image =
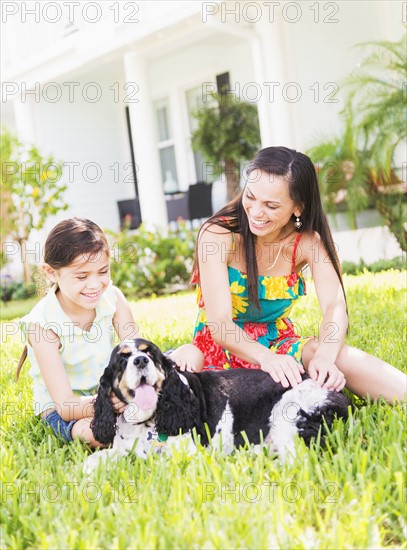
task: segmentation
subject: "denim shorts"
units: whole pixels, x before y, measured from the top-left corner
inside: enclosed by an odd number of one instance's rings
[[[71,433],[71,430],[76,421],[77,420],[67,421],[63,420],[61,416],[55,410],[50,413],[41,419],[41,422],[45,425],[51,427],[55,434],[60,437],[67,442],[69,442],[73,440]]]

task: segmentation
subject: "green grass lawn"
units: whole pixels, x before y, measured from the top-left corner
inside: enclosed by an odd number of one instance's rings
[[[297,445],[298,454],[294,465],[283,465],[266,453],[257,455],[250,449],[237,451],[230,456],[203,448],[190,458],[182,449],[173,456],[150,456],[146,462],[129,456],[110,469],[101,468],[89,479],[82,474],[82,463],[90,451],[82,443],[63,444],[34,420],[30,410],[31,390],[27,364],[18,383],[13,382],[13,374],[22,346],[15,322],[3,310],[2,339],[1,386],[2,390],[1,521],[1,548],[47,548],[51,549],[128,548],[249,548],[253,549],[274,548],[407,548],[406,540],[405,407],[356,400],[358,406],[348,422],[337,421],[323,451],[317,444],[308,450],[300,440]],[[399,368],[406,366],[406,305],[405,272],[391,271],[345,278],[351,322],[348,343],[385,358]],[[165,349],[190,341],[195,314],[195,299],[192,293],[133,303],[134,314],[144,335]],[[294,310],[297,327],[305,334],[314,334],[319,320],[319,311],[314,289],[310,286],[308,295]]]

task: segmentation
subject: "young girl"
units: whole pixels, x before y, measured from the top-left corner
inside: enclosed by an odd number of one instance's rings
[[[45,244],[43,270],[47,278],[53,285],[46,296],[35,306],[31,312],[20,320],[20,326],[26,337],[29,358],[32,366],[30,371],[34,385],[34,413],[42,415],[42,420],[67,441],[79,437],[93,447],[102,446],[94,438],[90,425],[93,415],[94,396],[100,377],[108,363],[114,344],[114,331],[122,339],[138,337],[139,333],[129,306],[120,290],[113,286],[110,279],[109,245],[101,229],[92,221],[82,218],[72,218],[60,222],[50,233]],[[122,412],[125,405],[113,396],[112,402],[117,412]],[[25,358],[24,354],[17,370],[17,377]]]
[[[316,172],[312,162],[306,155],[284,147],[269,147],[258,152],[249,167],[246,185],[241,194],[208,220],[200,231],[193,280],[198,286],[199,310],[192,346],[177,350],[171,356],[185,369],[192,370],[232,368],[261,368],[284,386],[295,385],[301,380],[300,374],[305,371],[324,388],[339,391],[345,386],[359,396],[383,397],[389,401],[406,399],[407,378],[404,374],[379,358],[373,357],[344,343],[348,325],[347,308],[340,267],[333,240],[321,203]],[[303,336],[289,317],[292,307],[306,292],[302,269],[309,265],[323,316],[318,338]]]

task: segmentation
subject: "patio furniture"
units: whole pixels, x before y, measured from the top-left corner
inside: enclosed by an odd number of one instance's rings
[[[176,221],[180,219],[187,220],[189,219],[188,196],[188,193],[176,193],[178,194],[166,195],[166,204],[167,208],[168,222]]]
[[[197,219],[207,218],[211,216],[213,212],[212,207],[212,183],[199,182],[189,186],[188,191],[174,194],[166,195],[166,200],[168,219],[169,222],[176,221],[180,219],[191,221]]]
[[[212,204],[212,183],[199,182],[189,186],[188,193],[188,201],[190,220],[206,218],[210,217],[213,213]]]
[[[136,229],[140,226],[141,222],[141,215],[139,201],[138,198],[119,201],[117,203],[119,211],[120,223],[120,227],[122,230],[127,221],[130,220],[130,224],[129,229]]]

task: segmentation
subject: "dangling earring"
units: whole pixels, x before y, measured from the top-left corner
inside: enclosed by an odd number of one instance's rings
[[[299,217],[297,215],[296,220],[294,223],[295,228],[298,230],[301,228],[302,224],[302,223]]]

